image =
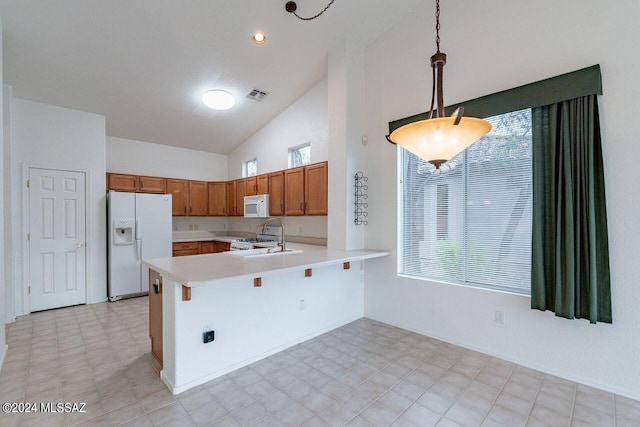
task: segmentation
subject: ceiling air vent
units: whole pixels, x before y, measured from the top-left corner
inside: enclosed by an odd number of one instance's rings
[[[266,92],[261,91],[257,89],[253,89],[247,96],[247,98],[251,99],[258,102],[262,101],[263,99],[267,94]]]

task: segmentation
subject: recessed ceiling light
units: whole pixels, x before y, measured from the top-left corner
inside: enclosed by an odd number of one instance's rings
[[[264,44],[266,41],[266,37],[263,33],[257,32],[253,35],[252,40],[253,42],[257,44]]]
[[[219,110],[225,110],[229,109],[233,107],[235,103],[235,99],[233,95],[226,91],[218,89],[214,89],[206,92],[203,94],[202,99],[203,103],[208,107],[212,109]]]

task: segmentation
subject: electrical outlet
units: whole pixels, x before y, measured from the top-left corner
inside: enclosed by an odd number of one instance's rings
[[[298,234],[301,235],[302,235],[303,229],[302,227],[298,227]]]
[[[212,342],[215,340],[215,331],[211,330],[212,331],[207,331],[203,332],[203,342],[204,344]]]
[[[503,311],[496,310],[494,313],[494,319],[496,323],[501,324],[505,324],[505,315]]]
[[[193,229],[193,225],[190,224],[189,226],[189,230],[192,231]]]
[[[194,230],[198,230],[199,229],[199,225],[197,224],[194,225]]]
[[[300,300],[299,301],[299,310],[302,311],[305,309],[305,301],[306,300],[302,299]]]

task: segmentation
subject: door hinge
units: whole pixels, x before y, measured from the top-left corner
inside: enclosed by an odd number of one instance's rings
[[[31,181],[29,180],[31,179],[28,179],[26,185],[27,183],[27,187],[30,188]]]
[[[28,233],[27,236],[27,240],[30,241],[30,233]]]
[[[30,286],[28,286],[28,294],[30,294]]]

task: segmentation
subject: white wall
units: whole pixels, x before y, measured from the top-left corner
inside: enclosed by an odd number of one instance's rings
[[[228,179],[242,178],[242,162],[257,157],[259,174],[280,170],[288,168],[288,148],[311,142],[311,162],[315,163],[327,160],[328,129],[327,118],[327,78],[318,83],[306,93],[257,132],[236,149],[228,155]]]
[[[88,180],[87,250],[88,267],[87,272],[87,303],[106,301],[106,243],[105,152],[105,120],[103,116],[17,99],[13,101],[13,139],[15,154],[12,173],[12,193],[20,202],[13,206],[12,219],[12,227],[23,230],[21,205],[22,206],[23,185],[22,170],[23,165],[57,169],[65,169],[86,171]],[[22,292],[23,280],[21,272],[14,272],[17,314],[22,314],[23,302]],[[24,238],[13,242],[12,256],[18,258],[18,265],[22,265],[22,246]]]
[[[3,85],[2,95],[3,127],[3,139],[4,143],[3,152],[3,189],[2,194],[4,206],[4,258],[3,256],[4,268],[4,310],[5,308],[4,318],[7,323],[15,321],[15,309],[14,288],[12,284],[15,283],[15,275],[17,257],[10,256],[12,253],[13,243],[18,238],[19,234],[18,230],[11,226],[12,207],[17,205],[13,200],[12,187],[12,183],[13,179],[12,174],[12,160],[14,149],[12,142],[12,105],[13,99],[11,86]]]
[[[530,310],[529,298],[396,276],[397,202],[397,178],[396,149],[384,140],[388,122],[427,110],[430,91],[430,71],[428,59],[435,49],[431,35],[425,36],[425,24],[433,21],[434,5],[427,1],[367,49],[367,132],[370,136],[367,168],[377,171],[369,179],[369,225],[366,236],[366,247],[389,248],[393,255],[368,266],[366,274],[365,316],[502,357],[538,369],[635,398],[640,398],[640,309],[637,261],[640,257],[638,210],[640,206],[640,193],[633,188],[640,180],[640,128],[636,125],[637,101],[640,97],[640,57],[634,54],[640,31],[636,21],[640,13],[640,3],[632,1],[606,2],[587,0],[520,2],[497,0],[478,2],[456,0],[442,3],[442,50],[449,55],[445,72],[445,103],[451,104],[599,63],[602,67],[604,95],[599,98],[602,129],[610,246],[613,324],[590,325],[587,321],[556,318],[553,313]],[[500,325],[493,321],[494,310],[505,311],[506,324]]]
[[[173,178],[208,181],[227,181],[227,156],[213,153],[175,147],[140,141],[106,136],[106,167],[108,172],[153,176],[165,176]],[[223,233],[227,230],[227,220],[223,217],[173,217],[173,231],[205,230]]]
[[[157,144],[108,136],[106,136],[106,167],[109,172],[153,176],[165,176],[171,170],[171,178],[210,181],[227,181],[227,156],[218,154]]]

